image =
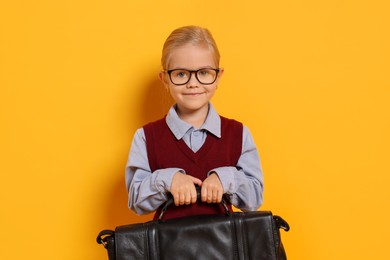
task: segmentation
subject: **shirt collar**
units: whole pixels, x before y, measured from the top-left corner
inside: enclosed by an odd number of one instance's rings
[[[182,138],[190,130],[195,128],[178,117],[176,110],[176,105],[173,105],[168,112],[166,118],[166,122],[168,126],[177,139],[178,140]],[[209,103],[209,109],[208,114],[204,123],[198,130],[206,130],[212,134],[219,138],[221,137],[221,121],[220,117],[216,111],[211,103]]]

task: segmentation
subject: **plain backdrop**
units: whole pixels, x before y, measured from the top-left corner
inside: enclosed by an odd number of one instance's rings
[[[290,260],[388,259],[388,251],[390,182],[389,151],[390,143],[389,2],[384,0],[353,0],[207,1],[171,0],[161,1],[105,0],[31,1],[22,0],[0,2],[0,134],[1,214],[0,259],[100,260],[107,259],[106,251],[94,241],[100,230],[124,224],[146,221],[152,216],[138,216],[127,209],[127,195],[124,182],[124,169],[134,131],[149,121],[163,117],[172,101],[158,80],[162,44],[170,32],[177,27],[192,24],[208,27],[217,41],[222,55],[221,65],[226,70],[212,103],[221,115],[239,120],[249,127],[260,152],[265,179],[265,203],[259,210],[270,210],[286,219],[291,226],[291,232],[281,234]]]

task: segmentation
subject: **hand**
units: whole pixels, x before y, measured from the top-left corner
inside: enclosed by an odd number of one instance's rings
[[[223,189],[222,184],[217,174],[214,172],[209,175],[203,182],[202,186],[201,187],[201,199],[203,202],[212,203],[220,203],[222,200],[223,193]]]
[[[203,182],[199,179],[189,175],[184,174],[180,172],[176,172],[173,177],[170,189],[170,192],[173,196],[175,205],[177,206],[182,205],[188,205],[194,203],[196,203],[197,199],[197,195],[195,185],[201,186]]]

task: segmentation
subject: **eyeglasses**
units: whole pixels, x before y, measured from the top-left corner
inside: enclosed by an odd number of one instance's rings
[[[203,68],[198,70],[197,70],[175,69],[166,71],[168,74],[172,83],[175,85],[183,85],[187,84],[190,80],[193,73],[194,73],[196,78],[201,84],[208,85],[212,84],[216,81],[218,73],[219,73],[219,69],[209,68]]]

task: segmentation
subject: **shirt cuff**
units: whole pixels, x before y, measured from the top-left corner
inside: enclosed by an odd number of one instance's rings
[[[170,191],[170,188],[173,177],[176,172],[180,172],[184,174],[186,174],[186,173],[183,169],[179,168],[166,168],[164,169],[157,170],[152,174],[156,174],[156,179],[155,183],[156,187],[159,192],[166,192]]]

